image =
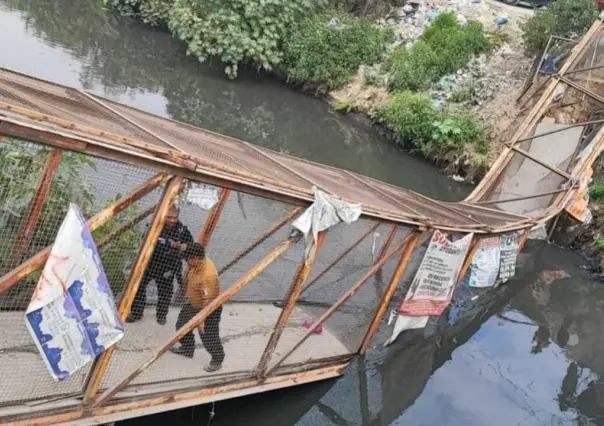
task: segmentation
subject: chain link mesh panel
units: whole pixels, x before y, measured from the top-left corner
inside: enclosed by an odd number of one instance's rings
[[[13,262],[14,247],[21,242],[25,244],[24,260],[53,244],[57,232],[64,218],[70,203],[75,203],[82,211],[86,218],[90,218],[123,195],[147,181],[154,173],[140,168],[109,161],[92,158],[66,151],[50,185],[45,202],[30,241],[25,241],[20,229],[22,223],[32,212],[32,203],[49,149],[41,146],[9,138],[0,144],[0,238],[3,242],[0,260],[0,273],[6,274],[22,261]],[[31,336],[26,326],[25,314],[41,272],[42,268],[18,282],[0,296],[0,318],[2,325],[0,332],[0,405],[12,405],[26,401],[79,395],[90,366],[84,367],[66,380],[56,383],[48,372]],[[117,301],[126,282],[125,270],[137,255],[142,237],[142,231],[138,224],[128,228],[128,223],[146,211],[151,212],[161,193],[160,187],[120,213],[114,220],[93,232],[108,279]]]
[[[378,259],[393,227],[366,220],[360,220],[350,225],[339,225],[328,230],[325,243],[316,261],[304,292],[298,301],[268,366],[269,370],[301,340],[312,326],[350,289],[361,280],[374,266]],[[334,311],[328,319],[294,351],[282,363],[283,368],[357,352],[375,315],[379,303],[383,296],[402,251],[401,249],[394,257],[384,264],[380,271],[366,281],[355,294]],[[386,255],[392,252],[402,241],[409,230],[400,227],[385,252]],[[354,247],[334,265],[333,261],[338,259],[349,247]],[[322,274],[330,266],[329,272]]]
[[[168,352],[135,379],[131,386],[156,383],[168,383],[182,379],[204,379],[203,383],[211,384],[220,377],[223,382],[229,378],[252,375],[281,311],[274,303],[283,300],[289,284],[303,255],[303,243],[299,242],[259,274],[251,283],[205,320],[203,333],[196,331],[179,342],[175,349],[181,353]],[[192,304],[190,288],[197,280],[196,273],[205,274],[190,262],[195,261],[185,254],[186,262],[170,264],[170,259],[152,256],[147,271],[151,272],[140,285],[148,288],[145,304],[135,302],[130,315],[135,322],[128,324],[125,337],[119,342],[103,381],[102,387],[114,386],[133,370],[149,359],[161,344],[171,338],[177,330],[200,311],[202,307]],[[293,206],[231,191],[228,197],[211,238],[205,249],[205,258],[211,260],[219,274],[220,291],[225,292],[281,243],[287,240],[293,229],[289,222],[257,246],[257,242],[294,210]],[[210,214],[187,201],[183,195],[178,218],[195,242],[201,241],[201,232]],[[203,368],[212,362],[221,365],[220,370],[207,372]],[[175,269],[182,266],[182,281]],[[241,253],[255,246],[247,255],[240,257]],[[161,300],[173,302],[161,306]]]

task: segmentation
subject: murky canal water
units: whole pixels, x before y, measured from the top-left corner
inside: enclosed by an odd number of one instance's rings
[[[604,384],[600,378],[604,371],[604,337],[599,327],[603,320],[604,287],[588,275],[577,256],[550,246],[533,246],[526,256],[516,287],[523,288],[506,305],[498,306],[451,341],[443,342],[434,336],[411,347],[400,344],[373,353],[353,367],[340,379],[215,404],[211,425],[440,425],[483,425],[604,424]],[[168,35],[108,14],[93,1],[46,0],[0,0],[0,65],[92,91],[161,115],[166,115],[280,151],[359,172],[445,200],[461,199],[469,188],[448,180],[423,161],[406,155],[379,139],[371,130],[330,111],[325,103],[299,94],[274,81],[254,75],[243,76],[237,83],[223,79],[219,66],[201,66],[184,55],[184,47]],[[211,405],[130,421],[123,424],[208,424]],[[572,277],[549,282],[548,269],[565,269]]]

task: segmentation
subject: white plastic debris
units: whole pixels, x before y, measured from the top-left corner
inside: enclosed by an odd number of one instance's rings
[[[293,222],[292,226],[304,234],[306,243],[305,256],[307,262],[313,255],[319,232],[323,231],[341,222],[349,224],[357,220],[360,216],[362,211],[360,204],[350,204],[338,197],[327,193],[315,187],[312,187],[315,201],[304,213]]]
[[[204,184],[192,183],[190,188],[187,193],[186,198],[187,202],[194,204],[205,210],[209,210],[217,204],[219,200],[219,193],[217,188],[212,186],[206,185]]]

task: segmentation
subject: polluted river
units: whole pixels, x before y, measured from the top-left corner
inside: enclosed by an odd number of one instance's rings
[[[411,344],[400,339],[388,348],[376,348],[352,365],[342,378],[121,422],[125,425],[157,425],[169,423],[184,425],[380,425],[529,425],[604,424],[604,339],[597,326],[604,317],[604,287],[586,268],[582,259],[573,253],[543,243],[532,242],[520,256],[517,276],[502,296],[485,311],[477,310],[455,336],[434,334]],[[369,128],[332,111],[327,103],[301,94],[268,77],[255,74],[242,75],[236,82],[223,77],[220,63],[199,64],[186,56],[185,47],[166,33],[115,16],[92,0],[73,1],[0,0],[0,62],[2,66],[79,88],[161,115],[254,143],[284,153],[361,173],[446,201],[462,200],[472,187],[452,181],[422,160],[400,151]],[[471,298],[478,306],[481,297]]]

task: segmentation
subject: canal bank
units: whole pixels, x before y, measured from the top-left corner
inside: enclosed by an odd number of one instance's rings
[[[328,412],[329,412],[330,406],[328,403],[327,405],[322,407],[323,411]],[[148,100],[144,98],[143,99],[139,98],[139,99],[137,102],[147,103],[144,101]],[[147,96],[153,93],[145,92],[140,96]],[[396,176],[400,176],[400,169],[398,170],[396,170]],[[49,57],[54,56],[55,53],[58,53],[53,51],[51,55],[49,55]],[[132,95],[132,97],[137,98],[138,95],[136,93]],[[94,46],[93,49],[95,49],[99,46]],[[41,70],[37,72],[38,74],[43,71]],[[334,414],[334,418],[336,418],[337,413],[337,411],[335,416]],[[406,183],[401,183],[402,185],[406,185]],[[397,360],[396,364],[399,365],[398,361]],[[325,150],[324,145],[323,146],[323,150]],[[424,178],[424,176],[421,177]],[[437,343],[435,342],[434,342],[435,344]],[[14,44],[14,39],[13,42]],[[332,411],[333,413],[333,408]]]

